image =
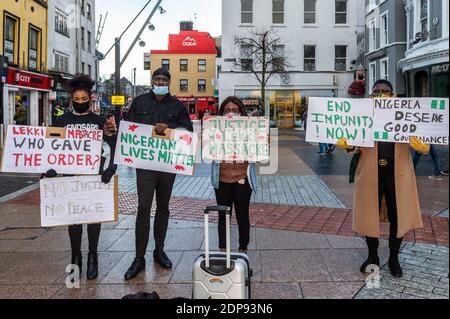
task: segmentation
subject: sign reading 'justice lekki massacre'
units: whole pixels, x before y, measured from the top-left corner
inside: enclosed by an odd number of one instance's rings
[[[154,126],[124,121],[121,121],[119,129],[117,144],[115,155],[115,164],[138,168],[193,176],[194,172],[198,142],[198,138],[197,134],[182,130],[166,130],[166,136],[155,135]]]
[[[203,160],[237,161],[260,162],[269,160],[269,119],[265,117],[235,117],[220,116],[216,117],[204,117],[203,122],[202,148]]]
[[[306,141],[311,142],[330,143],[334,144],[340,139],[347,138],[349,145],[368,147],[373,147],[374,145],[372,130],[373,130],[373,103],[371,99],[351,99],[329,98],[309,98],[307,124]]]
[[[118,220],[118,200],[117,202],[118,188],[117,177],[111,180],[109,184],[105,184],[101,182],[101,178],[98,174],[97,176],[83,176],[41,179],[40,184],[41,214],[41,227],[47,227],[95,223],[112,222]]]
[[[433,144],[448,145],[449,123],[449,100],[444,98],[390,98],[388,99],[374,99],[374,139],[377,141],[409,143],[410,137],[415,136],[427,144]]]
[[[28,173],[43,173],[53,168],[57,173],[64,174],[94,175],[99,173],[101,155],[103,132],[95,130],[73,129],[46,127],[39,127],[10,125],[7,131],[5,146],[2,156],[1,172]]]

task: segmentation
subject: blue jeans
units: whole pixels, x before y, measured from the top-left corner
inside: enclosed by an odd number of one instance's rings
[[[326,150],[334,144],[320,143],[319,144],[319,153],[325,153]]]
[[[444,169],[443,168],[443,160],[441,154],[437,148],[436,145],[431,144],[430,147],[430,154],[434,163],[434,171],[435,175],[439,175]],[[413,153],[413,161],[414,167],[415,169],[419,161],[423,154],[420,153],[415,151]]]

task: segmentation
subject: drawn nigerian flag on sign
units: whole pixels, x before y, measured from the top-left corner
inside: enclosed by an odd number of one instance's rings
[[[193,176],[196,159],[196,153],[198,145],[198,138],[197,134],[182,130],[173,130],[170,138],[158,137],[153,134],[154,126],[124,121],[121,121],[119,130],[116,150],[115,155],[115,164],[128,166],[141,169],[145,169]]]

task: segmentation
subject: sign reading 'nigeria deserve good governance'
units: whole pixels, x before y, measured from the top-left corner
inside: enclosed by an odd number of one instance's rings
[[[5,146],[2,156],[1,172],[28,173],[43,173],[53,168],[57,173],[66,174],[94,175],[99,173],[101,155],[103,132],[98,130],[74,129],[47,127],[41,127],[10,125],[7,131]]]
[[[203,159],[208,160],[233,161],[263,162],[269,160],[269,119],[265,117],[236,117],[219,116],[215,117],[203,117],[202,148]]]
[[[373,134],[373,102],[369,99],[352,99],[330,98],[309,98],[307,124],[306,141],[311,142],[330,143],[334,144],[340,139],[347,138],[349,145],[368,147],[374,147]]]
[[[433,144],[448,145],[449,117],[449,100],[442,98],[390,98],[388,99],[374,99],[374,139],[377,141],[409,143],[410,137],[415,136],[427,144]]]
[[[171,135],[167,136],[160,136],[155,134],[154,130],[154,126],[124,121],[121,121],[119,129],[118,137],[115,155],[115,164],[128,166],[141,169],[145,169],[193,176],[194,172],[198,142],[198,138],[197,134],[182,130],[166,130]]]

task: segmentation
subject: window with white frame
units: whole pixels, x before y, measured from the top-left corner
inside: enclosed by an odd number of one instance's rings
[[[69,36],[68,28],[67,23],[67,17],[64,15],[56,11],[55,14],[55,31],[65,35],[68,36]]]
[[[338,71],[346,71],[347,51],[347,46],[343,45],[336,45],[335,48],[335,70]]]
[[[335,0],[335,24],[347,24],[347,0]]]
[[[273,21],[272,19],[273,24],[283,24],[284,22],[284,0],[272,0],[273,6]]]
[[[374,62],[369,64],[369,89],[371,92],[374,85],[377,80],[376,73],[376,62]]]
[[[380,78],[385,80],[389,80],[389,59],[387,58],[380,61]]]
[[[316,0],[304,0],[304,24],[315,24],[316,22]]]
[[[426,41],[428,40],[429,22],[429,0],[420,0],[420,31],[423,34],[422,41]]]
[[[66,73],[70,73],[69,70],[69,56],[64,54],[56,53],[54,55],[54,67],[55,71],[63,72]]]
[[[305,45],[304,48],[304,71],[315,71],[316,69],[316,46],[314,45]]]
[[[381,42],[381,46],[385,46],[389,44],[389,27],[388,12],[384,12],[380,17],[380,30]]]
[[[371,52],[375,50],[376,50],[376,22],[375,18],[372,18],[369,23],[369,51]]]
[[[248,71],[253,69],[253,64],[252,53],[253,49],[252,45],[244,44],[246,45],[241,45],[240,50],[241,57],[240,62],[242,72],[243,71]]]
[[[253,23],[253,0],[241,0],[241,23]]]

